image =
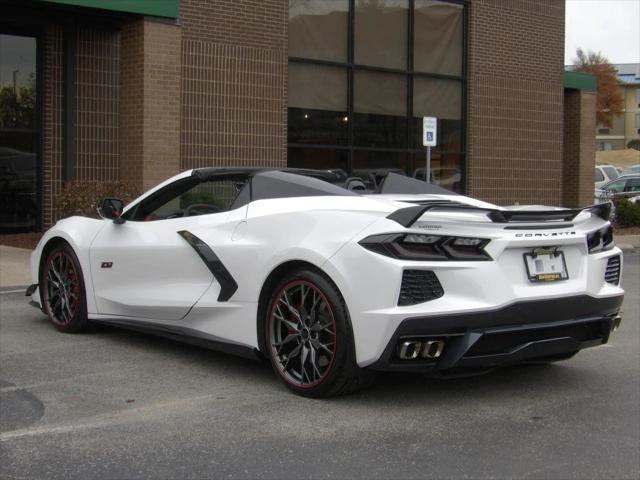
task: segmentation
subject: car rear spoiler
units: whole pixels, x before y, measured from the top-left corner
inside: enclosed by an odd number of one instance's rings
[[[465,205],[445,201],[431,203],[427,205],[420,205],[398,209],[386,217],[407,228],[411,227],[422,215],[430,210],[436,209],[479,212],[486,212],[488,218],[495,223],[540,222],[570,222],[583,211],[587,211],[605,220],[609,220],[611,211],[611,203],[598,204],[581,209],[570,209],[537,211],[529,210],[503,210]]]

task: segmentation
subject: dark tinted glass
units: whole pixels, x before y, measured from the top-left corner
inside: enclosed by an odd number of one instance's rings
[[[413,98],[413,110],[414,114],[413,125],[414,138],[413,147],[417,148],[422,147],[422,116],[432,116],[438,118],[438,150],[446,152],[458,152],[462,150],[462,124],[461,120],[462,102],[462,83],[458,81],[415,77],[414,81]]]
[[[36,127],[36,38],[0,34],[0,232],[10,232],[32,230],[37,227],[39,215],[36,178],[39,131]]]
[[[319,1],[299,0],[289,0],[289,56],[343,62],[347,62],[348,15],[348,0],[323,0]]]
[[[294,168],[302,168],[342,170],[346,178],[348,155],[346,150],[329,149],[321,148],[305,148],[289,147],[288,152],[288,166]]]
[[[461,168],[464,156],[458,153],[443,154],[438,150],[432,151],[431,166],[431,182],[449,190],[460,193],[462,190],[462,185]],[[425,180],[426,152],[415,152],[413,155],[413,169],[411,176],[421,180]]]
[[[442,120],[438,119],[438,145],[432,148],[432,152],[458,152],[462,151],[462,123],[457,120]],[[424,148],[422,136],[423,122],[422,116],[418,118],[414,117],[413,122],[413,148]]]
[[[355,71],[354,76],[354,116],[353,120],[354,144],[360,146],[401,148],[406,147],[406,77],[402,75],[375,72]]]
[[[289,106],[288,131],[288,143],[325,144],[345,144],[347,140],[348,119],[347,114],[347,77],[345,69],[307,64],[290,63],[289,70],[288,102]]]
[[[398,169],[413,174],[416,169],[423,168],[422,124],[424,115],[438,117],[438,146],[433,149],[433,181],[460,192],[461,186],[460,173],[464,155],[463,101],[465,81],[391,72],[385,69],[408,70],[410,62],[417,73],[462,77],[464,66],[464,4],[435,0],[289,0],[290,24],[289,56],[296,58],[289,63],[289,166],[352,169],[351,174],[368,174],[372,171]],[[304,62],[302,58],[326,60],[345,64],[341,66],[327,66]],[[353,147],[339,151],[334,146]],[[347,50],[350,44],[353,48],[351,56]]]
[[[463,6],[434,0],[415,0],[414,21],[414,67],[416,71],[445,74],[458,76],[462,73],[463,49]]]
[[[367,178],[373,181],[378,185],[384,176],[390,171],[401,174],[405,174],[407,170],[407,154],[403,152],[390,152],[370,151],[354,150],[353,167],[353,175],[359,176],[363,178]]]
[[[403,69],[407,68],[407,34],[408,0],[355,0],[355,30],[354,34],[355,62],[357,64]]]

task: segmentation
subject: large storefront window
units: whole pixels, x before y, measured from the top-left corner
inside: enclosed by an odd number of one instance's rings
[[[35,37],[0,34],[0,233],[7,233],[34,230],[38,228],[39,220],[39,205],[37,183],[37,162],[39,146],[39,130],[37,118],[37,83],[36,60],[37,42]]]
[[[401,171],[412,176],[424,178],[425,150],[421,142],[423,116],[438,116],[438,147],[432,151],[432,180],[448,188],[461,190],[465,155],[464,128],[464,30],[465,14],[463,1],[409,0],[289,0],[289,73],[288,164],[293,167],[341,169],[350,174],[370,173],[378,176],[388,170]]]

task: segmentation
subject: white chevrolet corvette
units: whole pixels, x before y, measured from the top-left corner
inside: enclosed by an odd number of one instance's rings
[[[577,210],[544,207],[502,208],[443,190],[427,183],[390,172],[372,192],[358,179],[342,179],[333,171],[207,168],[183,172],[147,192],[125,207],[118,199],[105,199],[100,210],[101,219],[74,217],[63,220],[47,231],[31,257],[33,283],[26,292],[60,332],[80,332],[95,321],[144,331],[239,354],[268,359],[285,385],[300,395],[323,397],[351,392],[370,383],[375,371],[412,371],[444,376],[485,372],[499,366],[522,362],[543,362],[567,359],[583,348],[606,343],[620,322],[622,253],[615,245],[606,204]]]

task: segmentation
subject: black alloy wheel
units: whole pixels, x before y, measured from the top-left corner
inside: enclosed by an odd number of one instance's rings
[[[60,331],[70,333],[85,330],[88,324],[85,291],[81,268],[76,256],[70,246],[65,243],[57,246],[50,252],[42,268],[40,280],[41,297],[44,309],[53,325]]]
[[[301,395],[313,397],[324,397],[352,392],[368,384],[372,375],[359,369],[356,364],[351,329],[345,304],[336,287],[323,275],[311,270],[300,270],[282,279],[271,298],[266,325],[267,348],[273,368],[288,388]]]

